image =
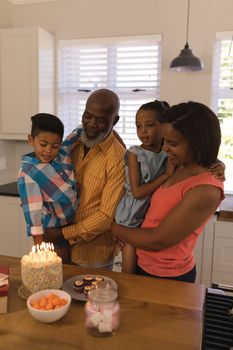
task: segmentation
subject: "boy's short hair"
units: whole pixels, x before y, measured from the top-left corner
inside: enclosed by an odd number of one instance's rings
[[[39,113],[31,117],[32,124],[31,129],[31,135],[33,138],[42,132],[49,132],[57,134],[61,137],[61,141],[63,139],[64,131],[64,126],[61,120],[57,117],[51,114],[45,113]]]

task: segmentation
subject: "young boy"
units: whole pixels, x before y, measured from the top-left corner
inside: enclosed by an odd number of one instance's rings
[[[29,144],[33,145],[34,151],[22,157],[22,164],[17,179],[18,188],[21,200],[27,227],[27,236],[33,236],[34,244],[42,244],[43,238],[44,228],[64,226],[73,222],[77,201],[77,197],[78,191],[74,177],[73,167],[71,162],[70,153],[81,133],[81,129],[77,129],[62,143],[64,131],[64,127],[60,119],[53,115],[45,113],[39,113],[31,118],[32,124],[31,133],[28,137]],[[65,240],[55,247],[56,252],[62,257],[64,263],[69,263],[69,243]]]

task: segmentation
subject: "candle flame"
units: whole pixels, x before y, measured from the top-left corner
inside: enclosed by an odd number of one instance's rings
[[[57,255],[54,251],[54,246],[52,243],[48,243],[42,242],[40,245],[38,244],[32,246],[32,249],[30,254],[29,255],[33,263],[40,266],[41,265],[47,264],[50,261],[54,261],[52,260],[56,259]]]
[[[31,251],[32,253],[45,252],[52,251],[53,253],[54,249],[54,245],[53,244],[48,242],[49,243],[42,242],[41,245],[37,244],[32,246],[32,250]]]

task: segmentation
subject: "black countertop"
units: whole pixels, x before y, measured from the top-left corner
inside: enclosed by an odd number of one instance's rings
[[[10,183],[5,184],[1,185],[0,186],[0,196],[6,196],[19,197],[19,194],[17,186],[17,182],[12,182]]]
[[[225,195],[225,198],[216,212],[216,214],[221,214],[218,216],[218,220],[229,221],[233,221],[233,196],[231,195]],[[13,182],[1,185],[0,186],[0,196],[4,196],[19,197],[18,189],[17,186],[17,182]]]

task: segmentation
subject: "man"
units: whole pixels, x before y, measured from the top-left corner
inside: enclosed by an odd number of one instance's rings
[[[120,105],[118,96],[112,91],[105,89],[101,89],[92,93],[89,97],[86,103],[86,107],[82,117],[83,129],[81,136],[76,145],[71,155],[75,171],[75,177],[80,188],[80,202],[75,215],[75,223],[59,229],[55,228],[47,229],[44,235],[45,240],[55,243],[64,238],[70,242],[71,262],[79,265],[95,267],[111,267],[116,253],[116,245],[113,240],[111,233],[111,226],[113,222],[117,205],[123,194],[124,174],[124,147],[114,135],[112,131],[119,118],[118,114]]]

